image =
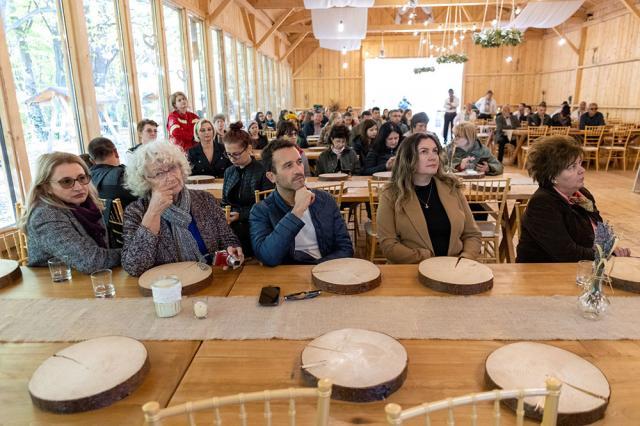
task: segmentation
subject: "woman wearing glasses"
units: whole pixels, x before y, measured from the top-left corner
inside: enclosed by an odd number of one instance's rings
[[[242,262],[244,258],[243,252],[238,240],[228,225],[223,211],[214,196],[205,191],[193,190],[185,188],[185,181],[190,172],[189,164],[180,150],[173,145],[163,142],[154,142],[138,148],[132,163],[128,168],[126,183],[131,192],[140,198],[126,208],[124,219],[124,242],[122,252],[122,265],[129,274],[136,276],[157,265],[185,261],[196,261],[210,264],[216,251],[225,250]]]
[[[207,119],[202,119],[197,122],[194,127],[194,137],[199,143],[188,151],[188,161],[191,165],[193,175],[207,175],[222,178],[225,171],[231,164],[224,154],[224,146],[216,140],[214,140],[215,134],[213,123]]]
[[[250,135],[242,129],[242,122],[232,123],[229,131],[225,134],[224,139],[225,154],[233,165],[225,170],[224,179],[222,204],[231,206],[230,226],[240,240],[245,256],[253,256],[249,230],[249,213],[255,202],[255,190],[262,191],[274,188],[273,184],[267,179],[262,163],[253,158]]]
[[[91,273],[98,270],[115,266],[120,264],[120,249],[109,248],[107,234],[101,210],[101,205],[94,187],[90,185],[91,179],[86,164],[76,155],[60,152],[54,152],[40,156],[35,180],[27,198],[27,211],[20,225],[27,235],[29,251],[29,266],[46,266],[49,259],[56,257],[64,260],[73,268],[83,273]]]

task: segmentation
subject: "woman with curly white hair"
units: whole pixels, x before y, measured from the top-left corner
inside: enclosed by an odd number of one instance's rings
[[[190,167],[184,155],[180,149],[166,142],[153,142],[139,148],[127,170],[126,186],[140,199],[127,206],[124,217],[124,242],[122,252],[122,265],[129,274],[136,276],[157,265],[183,261],[198,261],[211,264],[214,253],[220,250],[225,250],[243,262],[244,257],[239,241],[228,225],[223,211],[214,196],[204,191],[192,190],[185,188],[185,181],[190,172]]]

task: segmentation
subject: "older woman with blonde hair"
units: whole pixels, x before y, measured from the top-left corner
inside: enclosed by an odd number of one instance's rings
[[[493,155],[490,150],[477,139],[477,132],[475,124],[468,122],[462,122],[454,126],[453,131],[453,143],[447,147],[447,157],[450,163],[451,168],[457,171],[463,171],[467,169],[471,169],[491,176],[503,174],[503,165]]]
[[[330,114],[328,123],[321,130],[318,142],[319,145],[329,145],[330,143],[329,137],[331,130],[334,125],[344,125],[344,119],[341,113],[337,111],[335,111]]]
[[[207,175],[220,178],[224,176],[224,172],[231,164],[229,160],[225,155],[224,145],[215,138],[215,132],[213,123],[207,119],[201,119],[194,125],[194,138],[198,143],[188,151],[188,160],[192,168],[192,175]]]
[[[197,261],[211,264],[216,251],[225,250],[242,262],[244,257],[239,241],[227,224],[224,213],[214,196],[205,191],[191,190],[185,187],[185,181],[190,172],[189,163],[177,147],[163,142],[153,142],[142,147],[137,151],[133,162],[128,168],[127,185],[131,192],[140,198],[126,209],[124,217],[124,242],[122,252],[122,265],[129,274],[136,276],[155,266],[169,263],[185,261]]]
[[[444,173],[440,158],[443,150],[435,137],[429,134],[416,133],[405,139],[399,148],[393,168],[393,179],[381,193],[377,214],[378,238],[383,253],[390,263],[418,263],[425,259],[436,256],[459,256],[475,260],[479,255],[481,247],[481,235],[475,222],[465,197],[461,191],[457,179]]]
[[[65,260],[73,268],[83,273],[91,273],[97,270],[113,267],[120,264],[120,249],[109,248],[108,237],[101,210],[102,205],[92,184],[88,168],[81,158],[73,154],[61,152],[53,152],[41,156],[38,160],[36,176],[27,198],[27,210],[20,226],[26,231],[29,250],[29,266],[46,266],[49,259],[55,257]]]

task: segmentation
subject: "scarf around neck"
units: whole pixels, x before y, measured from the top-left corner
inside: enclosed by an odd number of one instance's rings
[[[105,237],[106,229],[103,223],[103,218],[102,213],[90,197],[88,197],[84,202],[77,206],[71,206],[71,212],[81,225],[85,232],[102,248],[107,248]]]
[[[164,211],[161,216],[165,221],[169,222],[173,238],[178,250],[180,261],[196,260],[200,262],[207,263],[204,258],[193,235],[189,229],[189,226],[193,220],[190,212],[191,202],[191,198],[189,190],[184,188],[178,196],[178,200]]]

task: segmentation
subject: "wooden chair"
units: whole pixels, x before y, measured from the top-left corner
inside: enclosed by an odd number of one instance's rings
[[[225,217],[227,224],[230,224],[231,222],[231,206],[229,205],[225,205],[224,208]]]
[[[111,207],[109,212],[108,225],[107,223],[108,228],[116,243],[121,247],[123,243],[123,219],[124,213],[121,200],[118,198],[112,200],[100,199],[103,204],[106,205],[111,201]]]
[[[521,236],[522,226],[522,219],[528,205],[528,201],[517,201],[515,204],[515,213],[516,217],[515,228],[513,234],[518,236],[518,240]]]
[[[465,189],[465,194],[481,234],[482,248],[481,256],[478,260],[482,262],[491,262],[500,263],[500,257],[499,249],[503,220],[506,216],[505,212],[507,207],[507,198],[510,188],[510,178],[505,179],[498,179],[478,180],[474,182],[469,181],[463,182]]]
[[[268,195],[274,191],[274,189],[270,189],[268,190],[258,191],[257,189],[255,192],[255,200],[256,204],[263,200]]]
[[[622,119],[618,117],[610,117],[606,120],[607,122],[607,124],[614,125],[622,124]]]
[[[296,411],[296,398],[317,398],[315,420],[313,424],[317,426],[325,426],[329,424],[330,399],[332,388],[331,382],[327,379],[323,379],[318,382],[317,388],[294,388],[274,390],[270,390],[219,397],[187,402],[182,404],[161,409],[159,403],[155,401],[145,403],[142,407],[146,424],[153,426],[161,426],[161,420],[169,417],[182,416],[186,417],[187,424],[195,425],[195,413],[201,411],[209,411],[213,416],[213,422],[216,426],[222,424],[220,408],[231,405],[239,405],[239,412],[240,424],[246,426],[248,417],[245,405],[246,403],[264,401],[264,423],[271,426],[273,414],[270,401],[283,400],[289,400],[288,415],[290,425],[295,425]]]
[[[20,229],[14,229],[0,234],[0,241],[2,242],[2,246],[0,249],[0,258],[14,260],[18,262],[21,266],[25,266],[28,262],[28,256],[26,244],[26,238]]]
[[[604,126],[585,126],[583,137],[583,149],[584,155],[583,159],[587,161],[587,168],[589,167],[591,160],[594,160],[596,164],[596,171],[599,171],[599,154],[605,128]]]
[[[631,139],[633,134],[631,128],[623,127],[617,127],[613,132],[611,137],[606,139],[600,148],[604,153],[608,153],[605,171],[607,171],[611,160],[615,160],[622,159],[623,170],[626,171],[627,155],[627,148]]]
[[[522,169],[525,169],[528,157],[528,153],[532,145],[538,138],[546,136],[548,130],[548,126],[531,126],[527,128],[527,137],[525,143],[521,148],[523,154]]]
[[[365,258],[372,262],[377,260],[382,261],[387,259],[382,256],[376,257],[377,241],[377,209],[379,201],[379,195],[380,193],[387,183],[383,181],[376,181],[369,179],[368,182],[368,190],[370,210],[371,217],[370,221],[365,222],[364,226],[366,234],[365,249]]]
[[[555,135],[568,136],[571,128],[569,127],[559,127],[553,126],[548,128],[548,130],[547,135],[552,136],[550,135]]]
[[[267,129],[266,131],[265,129],[265,135],[268,141],[270,142],[275,139],[277,134],[276,130]]]
[[[344,182],[343,181],[333,184],[329,183],[325,185],[324,184],[320,186],[316,186],[312,189],[322,190],[328,193],[333,196],[339,209],[341,209],[342,197],[344,190]]]
[[[475,394],[471,394],[454,398],[449,398],[417,406],[403,410],[400,405],[392,403],[386,405],[385,409],[388,425],[402,425],[404,421],[420,416],[425,416],[425,424],[431,425],[430,414],[438,411],[447,410],[447,426],[455,426],[454,408],[464,406],[471,405],[471,425],[477,425],[477,411],[478,402],[484,402],[493,401],[493,420],[492,424],[497,425],[501,424],[501,416],[500,401],[516,399],[517,403],[516,410],[516,421],[518,426],[523,425],[525,412],[524,407],[524,398],[537,397],[544,397],[543,403],[539,405],[543,407],[542,421],[541,426],[555,426],[557,421],[561,382],[550,376],[546,381],[546,388],[531,388],[515,390],[497,390]]]
[[[632,171],[635,171],[636,167],[640,161],[640,129],[633,129],[631,139],[633,143],[630,143],[628,146],[629,153],[632,157],[635,152],[635,157],[633,166]]]

